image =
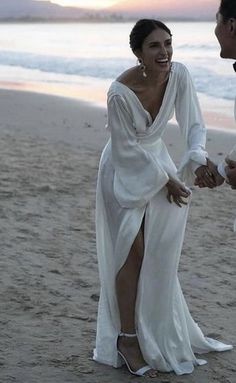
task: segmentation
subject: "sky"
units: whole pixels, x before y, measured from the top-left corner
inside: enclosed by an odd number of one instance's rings
[[[77,0],[51,0],[51,2],[62,6],[75,6],[85,8],[83,7],[96,9],[108,7],[121,2],[121,0]]]
[[[139,4],[139,0],[129,0],[131,1],[125,0],[50,0],[53,3],[63,6],[75,6],[83,8],[102,9],[111,6],[115,5],[124,4],[124,9],[128,9],[130,8],[139,10],[139,6],[141,8],[154,9],[158,5],[159,9],[164,10],[170,10],[177,7],[178,1],[174,0],[159,0],[159,4],[158,0],[140,0],[140,6]],[[221,0],[201,0],[200,3],[207,7],[211,6],[217,7],[220,1]],[[181,0],[180,3],[181,9],[190,8],[191,10],[191,1],[187,0]],[[193,8],[197,5],[193,2]],[[49,0],[43,0],[48,2]],[[117,9],[119,10],[119,6]]]

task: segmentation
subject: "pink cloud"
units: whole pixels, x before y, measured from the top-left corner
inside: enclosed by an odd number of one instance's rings
[[[152,13],[158,16],[158,14],[161,16],[165,15],[170,16],[186,16],[203,15],[210,15],[214,16],[219,6],[220,0],[198,0],[197,2],[193,1],[185,0],[148,0],[126,0],[118,3],[110,8],[110,10],[118,12],[125,12],[131,14],[137,14],[143,13],[143,15]]]

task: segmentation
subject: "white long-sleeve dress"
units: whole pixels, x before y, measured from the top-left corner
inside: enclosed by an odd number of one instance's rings
[[[193,164],[206,164],[205,139],[206,133],[195,91],[189,74],[184,65],[176,62],[172,64],[170,76],[160,110],[154,122],[133,91],[118,81],[113,82],[108,93],[108,126],[111,132],[111,136],[103,151],[100,162],[97,187],[96,220],[97,249],[101,286],[97,323],[96,347],[94,351],[94,360],[116,367],[120,366],[121,362],[117,355],[117,338],[120,331],[120,320],[115,288],[116,275],[125,262],[145,214],[145,227],[144,231],[145,245],[144,256],[139,281],[136,305],[136,327],[140,345],[144,358],[149,365],[161,371],[173,371],[177,374],[191,373],[195,365],[204,364],[204,360],[196,359],[194,352],[203,353],[214,350],[221,351],[228,350],[233,347],[211,339],[205,338],[197,324],[193,320],[186,304],[178,279],[177,272],[182,246],[188,212],[188,206],[180,208],[174,203],[170,204],[166,198],[167,190],[165,186],[170,178],[180,180],[189,185],[194,180]],[[175,166],[162,139],[169,120],[173,116],[174,110],[186,144],[186,149],[179,170]]]

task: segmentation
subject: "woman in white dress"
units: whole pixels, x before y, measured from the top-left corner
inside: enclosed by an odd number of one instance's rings
[[[157,371],[173,371],[177,374],[192,373],[194,366],[207,363],[195,357],[194,352],[200,353],[229,350],[233,347],[205,337],[191,316],[182,293],[177,274],[178,265],[183,241],[191,192],[185,185],[192,185],[196,175],[206,186],[215,187],[215,181],[207,166],[207,154],[204,149],[206,132],[193,84],[185,65],[172,61],[172,36],[170,30],[160,21],[145,19],[137,22],[130,34],[130,45],[133,52],[138,58],[140,65],[128,70],[112,83],[108,93],[108,126],[111,136],[101,156],[97,185],[96,218],[97,249],[101,284],[101,289],[98,313],[96,345],[94,352],[94,360],[116,367],[126,364],[130,372],[137,375],[157,376]],[[163,141],[162,136],[174,112],[186,145],[181,164],[178,170],[173,162]]]

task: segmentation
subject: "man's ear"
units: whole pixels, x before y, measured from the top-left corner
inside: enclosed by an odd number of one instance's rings
[[[229,31],[231,35],[231,36],[236,37],[236,18],[231,18],[228,20],[229,26]]]

